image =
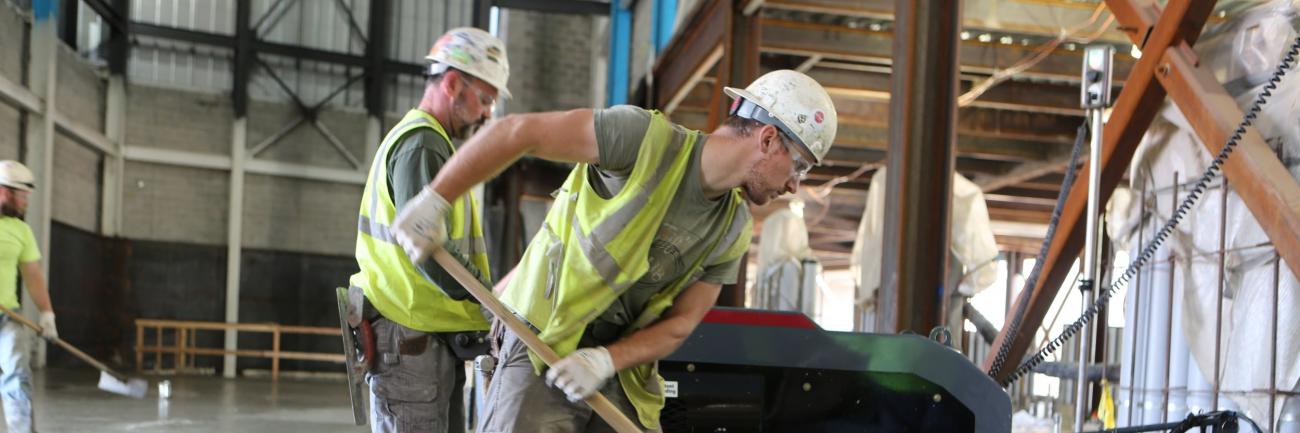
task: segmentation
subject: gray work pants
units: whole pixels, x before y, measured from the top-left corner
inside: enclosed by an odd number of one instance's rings
[[[464,362],[455,357],[442,338],[420,331],[407,328],[381,317],[373,325],[376,342],[376,357],[374,369],[365,375],[371,391],[371,426],[374,433],[462,432],[464,428],[464,413],[463,388],[465,381]]]
[[[498,355],[498,362],[489,387],[483,416],[477,430],[483,433],[511,433],[542,432],[546,433],[615,432],[583,402],[571,403],[560,390],[547,386],[543,377],[535,374],[525,346],[513,333],[506,331]],[[613,378],[605,383],[600,392],[644,431],[659,431],[645,429],[639,422],[635,409],[625,395],[617,379]]]

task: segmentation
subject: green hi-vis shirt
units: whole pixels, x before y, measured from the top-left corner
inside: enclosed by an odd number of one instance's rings
[[[706,254],[711,241],[720,237],[731,226],[725,223],[728,207],[725,196],[711,200],[704,195],[701,175],[700,158],[708,136],[702,134],[694,148],[683,178],[651,247],[648,272],[622,295],[589,327],[590,337],[599,342],[607,342],[618,338],[624,329],[640,315],[650,298],[684,275],[702,254]],[[651,121],[651,113],[638,107],[623,105],[594,111],[594,121],[600,164],[592,168],[593,188],[603,197],[611,197],[622,189],[635,164],[639,149]],[[723,285],[735,283],[741,258],[706,268],[699,281]],[[751,219],[747,206],[742,206],[734,218]],[[673,135],[686,135],[687,131],[674,124]]]
[[[41,259],[41,254],[31,229],[23,220],[12,217],[0,217],[0,304],[12,310],[19,307],[17,287],[17,281],[19,265],[34,262]]]

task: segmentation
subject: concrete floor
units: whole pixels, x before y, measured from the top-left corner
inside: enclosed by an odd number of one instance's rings
[[[341,382],[282,379],[278,384],[259,378],[226,379],[200,376],[144,376],[152,385],[146,398],[139,400],[104,392],[97,388],[98,372],[93,370],[48,370],[36,371],[34,383],[35,405],[38,430],[45,433],[76,432],[158,432],[180,433],[201,432],[364,432],[368,429],[354,425],[346,386]],[[160,379],[171,380],[171,399],[159,400],[156,386]]]

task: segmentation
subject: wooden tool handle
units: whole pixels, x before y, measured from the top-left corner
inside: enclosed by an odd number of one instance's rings
[[[58,337],[47,339],[57,344],[69,352],[100,370],[103,371],[124,382],[127,382],[127,377],[121,374],[87,354]],[[39,334],[43,331],[43,328],[4,306],[0,305],[0,309],[4,314],[13,319],[30,328]]]
[[[493,293],[489,290],[458,261],[442,248],[433,253],[433,258],[486,308],[500,320],[531,350],[539,355],[549,367],[559,361],[560,357],[525,324],[515,316],[513,312],[500,302]],[[620,433],[642,433],[639,427],[610,402],[602,393],[596,392],[584,400],[602,419]]]

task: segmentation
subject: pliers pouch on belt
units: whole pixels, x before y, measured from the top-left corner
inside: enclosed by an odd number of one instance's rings
[[[354,286],[347,289],[347,293],[344,313],[342,318],[348,329],[344,330],[351,336],[352,345],[350,348],[352,353],[348,354],[355,362],[353,368],[358,369],[357,373],[363,373],[373,369],[376,356],[375,336],[373,331],[372,322],[379,317],[378,311],[371,306],[365,298],[363,290]]]
[[[362,289],[355,287],[346,288],[338,287],[336,291],[336,295],[348,382],[348,387],[356,425],[367,425],[367,405],[368,397],[365,387],[365,374],[373,368],[376,352],[375,337],[371,323],[379,314],[366,302]]]

